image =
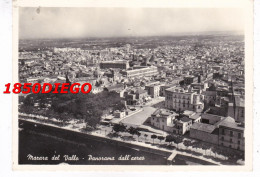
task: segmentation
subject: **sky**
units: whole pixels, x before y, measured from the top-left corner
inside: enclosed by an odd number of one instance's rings
[[[19,39],[48,38],[73,38],[96,37],[117,37],[140,36],[165,36],[192,33],[196,33],[216,31],[244,31],[244,17],[242,9],[214,8],[206,8],[202,9],[198,8],[79,8],[75,7],[71,8],[43,7],[45,8],[25,7],[19,7]]]

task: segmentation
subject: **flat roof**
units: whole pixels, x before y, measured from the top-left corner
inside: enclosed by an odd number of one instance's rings
[[[200,117],[201,117],[201,113],[197,113],[195,114],[190,116],[190,119],[194,119],[194,120]]]
[[[216,128],[216,126],[208,124],[200,123],[194,123],[191,128],[191,129],[195,129],[201,131],[209,133],[212,133]]]
[[[188,122],[192,120],[186,117],[182,117],[180,120],[183,122]]]

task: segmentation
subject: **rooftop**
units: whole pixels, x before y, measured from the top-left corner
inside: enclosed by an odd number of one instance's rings
[[[230,128],[243,131],[244,129],[245,128],[236,123],[234,119],[230,117],[227,117],[227,118],[220,122],[219,124],[220,128],[222,126],[223,127]]]
[[[187,117],[183,117],[179,120],[182,122],[188,122],[192,120]]]
[[[178,93],[184,93],[189,94],[194,92],[191,92],[180,87],[172,87],[165,90],[168,91]]]
[[[208,124],[200,123],[194,123],[191,128],[192,129],[194,129],[209,133],[212,133],[216,128],[216,126]]]
[[[196,113],[193,111],[185,110],[183,114],[189,116],[194,115]]]
[[[151,115],[154,116],[159,116],[157,117],[161,116],[164,116],[177,115],[175,112],[164,109],[158,109]]]
[[[197,113],[195,114],[190,116],[189,118],[195,120],[200,117],[201,117],[201,113]]]

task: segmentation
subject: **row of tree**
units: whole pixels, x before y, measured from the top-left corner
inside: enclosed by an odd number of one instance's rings
[[[125,125],[121,124],[115,124],[113,127],[113,131],[117,132],[115,133],[122,132],[127,132],[131,134],[132,135],[137,135],[138,139],[139,142],[139,138],[141,135],[142,134],[138,131],[139,130],[133,127],[130,127],[128,130]]]
[[[113,131],[117,132],[115,133],[123,132],[127,132],[131,134],[132,135],[137,135],[138,139],[139,142],[139,138],[141,135],[140,131],[137,128],[131,127],[127,129],[125,125],[121,124],[115,124],[113,127]],[[170,144],[173,142],[176,144],[177,144],[177,148],[178,148],[178,144],[182,142],[182,138],[180,136],[168,135],[166,137],[162,136],[158,136],[154,134],[152,134],[151,137],[152,140],[153,138],[153,143],[154,145],[154,140],[156,139],[160,140],[160,143],[164,140]],[[148,136],[149,135],[145,134],[144,133],[145,141]]]
[[[74,94],[70,93],[66,94],[32,94],[23,99],[22,98],[18,101],[22,102],[21,106],[20,106],[18,111],[31,114],[37,114],[49,117],[54,117],[61,120],[65,122],[70,119],[80,119],[85,121],[88,126],[95,127],[100,121],[102,115],[111,112],[109,111],[121,110],[125,109],[125,105],[121,101],[120,96],[115,92],[100,92],[102,93],[94,94],[91,93],[87,94],[81,94],[83,93]]]

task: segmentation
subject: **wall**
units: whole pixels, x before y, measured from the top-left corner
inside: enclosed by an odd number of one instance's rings
[[[212,134],[198,130],[194,129],[191,128],[190,131],[190,137],[196,139],[207,142],[214,144],[218,144],[218,135],[214,134]]]
[[[220,145],[234,149],[240,150],[244,151],[245,146],[244,143],[244,137],[243,132],[237,131],[233,130],[235,129],[230,129],[222,127],[220,127],[219,130],[219,145]],[[230,132],[231,130],[233,133],[233,134],[231,137]],[[241,137],[238,136],[239,132],[241,135]],[[237,142],[240,141],[240,144]],[[230,141],[231,139],[232,141],[232,142]]]

